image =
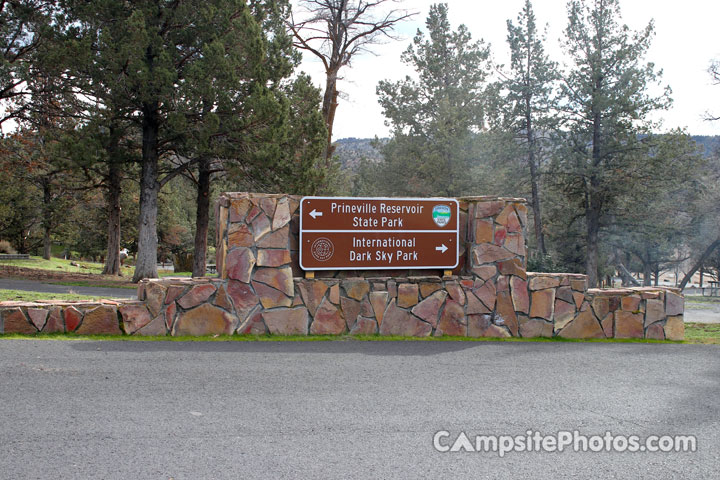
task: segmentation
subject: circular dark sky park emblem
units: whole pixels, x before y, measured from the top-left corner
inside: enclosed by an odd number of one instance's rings
[[[328,238],[322,237],[316,239],[312,244],[311,248],[311,252],[314,259],[320,262],[324,262],[331,258],[334,252],[334,245]]]

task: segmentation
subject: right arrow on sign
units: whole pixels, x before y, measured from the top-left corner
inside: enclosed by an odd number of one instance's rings
[[[441,253],[443,253],[448,250],[448,246],[447,248],[444,244],[440,244],[442,245],[434,248],[436,249],[434,250],[441,251]]]

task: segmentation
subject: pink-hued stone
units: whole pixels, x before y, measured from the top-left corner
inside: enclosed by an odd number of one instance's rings
[[[529,276],[529,289],[533,291],[537,290],[541,290],[558,287],[560,283],[560,279],[556,277],[544,276]]]
[[[261,268],[256,271],[253,279],[253,283],[258,282],[268,285],[282,292],[289,297],[294,297],[294,285],[291,267],[282,267],[280,268]]]
[[[340,301],[340,288],[339,284],[336,284],[331,287],[328,296],[328,300],[329,298],[330,302],[336,305],[339,305]]]
[[[387,283],[387,290],[390,298],[397,298],[397,283],[393,280],[389,280]]]
[[[495,320],[496,325],[503,325],[507,327],[513,336],[518,336],[518,322],[517,318],[510,294],[509,292],[499,292],[497,295],[497,306]]]
[[[342,281],[342,286],[346,293],[348,297],[352,298],[359,301],[369,292],[370,288],[369,282],[362,279],[346,279]]]
[[[631,295],[622,297],[621,302],[621,307],[623,311],[627,311],[634,312],[640,310],[640,303],[641,299],[639,295]]]
[[[498,262],[498,267],[501,274],[507,276],[511,275],[519,277],[525,280],[526,276],[526,272],[521,260],[516,258],[510,260]]]
[[[37,329],[31,324],[20,308],[6,309],[0,313],[2,316],[3,322],[3,329],[4,333],[32,334],[37,333]]]
[[[44,333],[49,333],[64,332],[64,325],[61,307],[51,308],[48,319],[43,330]]]
[[[194,336],[232,334],[234,319],[232,315],[221,309],[206,303],[191,310],[179,314],[174,326],[172,334],[175,336]]]
[[[570,322],[575,318],[576,310],[575,305],[559,300],[555,300],[554,313],[554,318],[555,332],[563,328]]]
[[[570,279],[570,285],[573,290],[578,291],[584,292],[586,289],[586,279]]]
[[[495,265],[486,265],[472,268],[472,273],[485,281],[489,280],[497,273],[497,269]]]
[[[501,225],[507,225],[510,214],[514,214],[514,210],[512,206],[513,205],[506,205],[501,212],[495,219],[495,222]]]
[[[231,224],[231,225],[228,231],[228,244],[229,248],[244,247],[252,247],[254,244],[254,237],[248,226],[243,223],[241,224]]]
[[[569,286],[564,286],[556,289],[556,299],[560,299],[569,303],[574,303],[573,292]]]
[[[214,304],[232,313],[233,307],[230,298],[227,293],[226,287],[224,285],[220,285],[217,290],[217,293],[215,297]]]
[[[272,230],[274,231],[288,224],[291,220],[291,216],[287,199],[285,199],[278,202],[274,214],[272,224]]]
[[[350,335],[372,335],[377,333],[377,324],[374,319],[365,317],[358,317],[357,321],[353,327],[350,331]]]
[[[267,234],[271,232],[271,225],[270,221],[266,215],[260,213],[252,222],[252,227],[254,236],[254,240],[257,241]]]
[[[478,298],[489,310],[493,310],[495,308],[496,300],[497,295],[495,285],[491,281],[487,281],[480,287],[474,290],[475,294]]]
[[[417,304],[418,300],[419,288],[417,284],[402,283],[398,285],[397,304],[399,307],[406,308],[411,307]]]
[[[249,285],[236,281],[230,280],[228,283],[227,290],[228,294],[232,299],[237,315],[243,321],[249,313],[259,304],[259,298]]]
[[[290,263],[291,259],[289,250],[283,249],[259,249],[257,253],[257,266],[274,267],[278,267]]]
[[[168,331],[172,331],[175,320],[177,309],[176,303],[172,303],[165,308],[164,316],[166,329]]]
[[[503,292],[510,293],[510,286],[509,277],[507,276],[499,276],[496,281],[496,285],[495,286],[498,293]]]
[[[553,324],[540,319],[524,319],[520,322],[519,331],[521,337],[529,338],[542,337],[552,337],[553,333]]]
[[[575,304],[577,308],[580,308],[584,301],[585,297],[584,293],[578,292],[573,292],[573,297]]]
[[[346,322],[346,328],[351,331],[357,319],[361,312],[362,308],[361,303],[355,300],[351,299],[347,297],[341,297],[340,301],[343,314]],[[375,319],[373,322],[376,325]]]
[[[268,331],[263,321],[262,310],[258,308],[250,314],[246,320],[240,324],[236,331],[237,334],[263,335],[267,333]]]
[[[468,336],[473,337],[490,337],[494,338],[511,337],[510,333],[504,328],[491,323],[491,315],[479,314],[481,315],[468,315]]]
[[[656,323],[651,325],[646,329],[645,338],[649,339],[664,340],[665,336],[663,327],[660,323]]]
[[[661,320],[665,318],[665,311],[663,301],[659,299],[646,299],[646,308],[644,325],[647,326],[653,323]]]
[[[279,307],[290,307],[292,303],[293,298],[286,295],[280,291],[267,285],[253,281],[252,285],[263,307],[267,309]]]
[[[498,246],[503,246],[504,243],[507,235],[507,231],[504,227],[498,226],[495,230],[494,236],[493,243]]]
[[[665,296],[666,305],[665,310],[665,314],[669,316],[682,315],[684,311],[684,297],[675,293],[668,291]],[[666,331],[666,338],[671,339],[668,337]]]
[[[467,336],[467,330],[466,319],[463,307],[453,300],[448,300],[443,310],[435,332],[435,336],[447,335],[450,336]]]
[[[47,308],[28,308],[27,311],[28,316],[31,322],[35,327],[38,331],[42,331],[44,327],[47,320],[48,312]]]
[[[288,245],[289,235],[289,227],[287,225],[273,232],[266,235],[256,243],[259,248],[278,248],[287,249],[289,244]]]
[[[229,210],[229,218],[230,222],[241,222],[245,220],[245,217],[252,206],[249,200],[245,199],[237,199],[232,201]]]
[[[678,341],[684,340],[684,326],[683,315],[677,316],[669,316],[665,324],[664,329],[665,337],[667,340]]]
[[[64,315],[66,330],[68,332],[73,332],[80,324],[82,320],[83,316],[82,312],[71,306],[64,309]]]
[[[493,244],[480,244],[472,248],[473,260],[473,266],[479,266],[483,264],[492,263],[513,258],[516,255],[503,248]]]
[[[451,299],[458,303],[460,305],[465,305],[466,301],[465,293],[461,287],[458,283],[453,281],[454,282],[447,282],[445,285],[445,289],[448,293]]]
[[[146,304],[152,317],[159,315],[163,306],[166,294],[166,288],[162,285],[156,282],[150,282],[146,285],[145,290]],[[66,324],[67,326],[67,319]]]
[[[138,283],[137,290],[137,299],[141,301],[145,301],[145,282],[140,282]]]
[[[237,280],[246,283],[250,282],[252,270],[256,262],[256,258],[250,249],[246,248],[239,248],[229,252],[226,257],[225,263],[226,265],[227,276],[231,279]]]
[[[526,206],[522,204],[516,203],[515,206],[516,211],[522,226],[527,225],[527,208]]]
[[[515,311],[528,314],[529,310],[529,295],[527,282],[521,278],[514,276],[510,279],[511,295]]]
[[[100,306],[85,313],[82,323],[75,331],[78,334],[87,335],[110,334],[121,334],[122,332],[119,326],[116,306]]]
[[[551,288],[548,289],[533,291],[531,299],[530,317],[539,317],[548,320],[552,320],[555,290]]]
[[[559,332],[558,336],[565,338],[585,339],[586,338],[606,338],[600,324],[595,318],[590,309],[587,310],[579,313],[577,317]]]
[[[601,322],[601,326],[606,337],[607,338],[614,338],[614,313],[610,311],[606,316]]]
[[[379,331],[381,335],[388,335],[411,336],[421,337],[430,335],[432,328],[430,324],[419,319],[411,314],[407,311],[398,307],[393,298],[390,303],[385,312],[383,317],[383,321]]]
[[[476,220],[475,225],[475,236],[474,243],[491,243],[493,240],[493,224],[492,220]]]
[[[246,216],[245,221],[247,223],[251,223],[257,216],[262,214],[262,210],[256,205],[252,205],[252,206]]]
[[[615,338],[643,338],[644,334],[643,317],[642,313],[634,313],[627,311],[617,311],[615,314]]]
[[[522,227],[518,218],[515,212],[513,212],[508,215],[508,217],[506,225],[508,232],[516,233],[517,232],[521,232]]]
[[[468,315],[475,314],[486,314],[491,313],[491,310],[484,305],[473,293],[467,291],[467,303],[466,312]]]
[[[483,218],[490,217],[495,215],[502,210],[505,204],[501,201],[492,201],[488,202],[480,202],[475,205],[475,218]]]
[[[603,319],[607,316],[610,311],[609,299],[606,297],[596,297],[592,299],[592,308],[597,318]]]
[[[128,334],[132,334],[149,323],[152,319],[146,305],[134,305],[121,305],[118,309],[122,318],[124,331]]]
[[[272,217],[276,209],[277,199],[270,197],[263,197],[258,199],[254,199],[254,203],[260,206],[262,210],[266,213],[267,216]]]
[[[164,302],[165,305],[172,303],[175,300],[184,292],[186,286],[170,285],[167,290]]]
[[[369,301],[372,307],[373,312],[376,320],[379,326],[381,326],[383,321],[384,315],[389,298],[389,292],[371,292],[369,295]]]
[[[196,285],[191,288],[188,293],[182,296],[177,302],[179,306],[185,309],[189,309],[207,301],[215,292],[216,289],[214,285],[210,284],[205,284],[201,285]]]
[[[262,316],[265,324],[268,328],[271,334],[276,335],[306,335],[308,332],[308,324],[309,318],[307,309],[304,307],[297,307],[286,309],[278,309],[262,312]]]
[[[438,283],[430,283],[424,282],[419,285],[420,293],[422,298],[426,298],[430,295],[439,290],[442,289],[442,285]]]
[[[432,294],[417,305],[412,309],[412,313],[416,316],[430,324],[433,328],[437,326],[439,312],[448,295],[446,291],[441,290]]]
[[[137,331],[134,335],[145,336],[162,336],[167,335],[168,329],[167,331],[165,320],[163,316],[158,316],[146,325]]]
[[[311,316],[315,316],[316,311],[323,299],[328,287],[322,280],[303,280],[298,283],[298,289],[299,289],[305,305],[307,308]]]
[[[511,252],[521,256],[525,256],[526,252],[525,247],[524,237],[519,234],[510,233],[506,238],[504,244],[504,248]]]
[[[321,334],[338,335],[344,333],[346,330],[346,324],[341,312],[328,299],[324,299],[317,310],[310,328],[310,334]]]

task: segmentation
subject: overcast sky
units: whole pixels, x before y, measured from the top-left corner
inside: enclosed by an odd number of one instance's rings
[[[663,130],[679,127],[686,128],[689,133],[699,135],[720,135],[720,122],[707,122],[702,119],[707,111],[720,112],[720,85],[713,85],[707,70],[712,59],[720,59],[720,1],[716,0],[621,0],[622,21],[633,30],[644,28],[651,19],[655,21],[655,35],[647,59],[663,70],[662,83],[672,88],[674,104],[669,111],[662,112],[659,116],[663,121]],[[338,86],[344,97],[340,99],[334,126],[334,138],[387,136],[388,132],[375,92],[378,82],[383,79],[398,80],[413,72],[400,63],[400,54],[408,47],[418,27],[423,29],[430,5],[437,2],[423,0],[406,0],[398,6],[418,12],[415,17],[401,25],[397,32],[403,37],[398,41],[374,47],[375,55],[365,54],[354,59],[352,65],[341,70],[342,80]],[[468,27],[474,39],[482,39],[490,44],[493,57],[497,63],[509,64],[509,51],[506,41],[506,19],[515,20],[525,0],[448,0],[449,15],[453,30],[462,22]],[[533,4],[538,25],[548,24],[546,50],[555,61],[564,62],[559,41],[567,22],[566,6],[564,0],[534,0]],[[310,74],[318,87],[324,87],[324,73],[321,63],[308,52],[304,52],[302,69]]]

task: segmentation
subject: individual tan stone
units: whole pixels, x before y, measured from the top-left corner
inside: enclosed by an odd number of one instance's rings
[[[372,307],[373,313],[378,325],[381,326],[383,321],[384,314],[389,298],[389,292],[371,292],[369,296],[369,300]]]
[[[137,290],[137,299],[141,301],[145,301],[145,287],[146,281],[143,280],[138,283]]]
[[[465,293],[461,287],[458,283],[454,281],[450,281],[445,283],[445,289],[448,293],[451,299],[461,305],[465,305],[466,301]]]
[[[483,337],[496,338],[511,337],[510,333],[506,329],[491,322],[492,315],[478,314],[480,315],[468,315],[468,337]]]
[[[472,273],[484,281],[488,281],[497,274],[497,269],[495,265],[485,265],[481,266],[472,268]]]
[[[580,292],[573,292],[573,296],[574,302],[577,308],[580,308],[583,303],[585,299],[585,297],[584,293]]]
[[[529,295],[527,281],[514,275],[510,280],[511,294],[515,311],[527,314],[529,313]]]
[[[508,222],[509,216],[514,213],[514,208],[510,205],[506,205],[500,213],[495,217],[495,221],[497,224],[505,226]]]
[[[360,316],[362,317],[358,317],[357,321],[354,326],[350,331],[350,335],[372,335],[377,333],[377,324],[374,319]]]
[[[339,305],[340,303],[340,288],[339,284],[334,284],[330,289],[328,297],[328,298],[332,304]]]
[[[416,316],[428,323],[433,327],[437,326],[440,310],[444,303],[448,295],[446,291],[440,290],[427,297],[412,309],[412,313]]]
[[[263,213],[262,210],[259,206],[253,204],[249,210],[245,219],[245,223],[251,224],[253,220],[255,220],[257,217]]]
[[[291,216],[287,199],[283,199],[278,202],[275,211],[273,218],[272,225],[272,230],[274,231],[287,225],[291,221]]]
[[[237,280],[246,283],[250,282],[252,270],[256,263],[256,259],[255,256],[251,250],[247,248],[238,248],[231,251],[226,255],[225,266],[227,272],[227,276],[231,279]]]
[[[341,297],[340,300],[341,307],[348,331],[352,330],[355,323],[362,311],[362,307],[361,303],[353,299],[346,297]],[[375,319],[373,322],[376,325]]]
[[[441,284],[437,283],[422,282],[419,286],[419,290],[422,298],[426,298],[430,295],[442,288]]]
[[[466,312],[468,315],[475,314],[486,314],[491,313],[491,310],[484,305],[473,293],[467,292],[466,296],[467,300]],[[417,315],[415,311],[412,312]]]
[[[397,283],[393,280],[389,280],[387,283],[387,290],[390,298],[397,298]]]
[[[124,331],[128,334],[133,334],[138,330],[151,322],[152,318],[146,306],[144,305],[132,305],[121,305],[118,309],[122,318]]]
[[[607,339],[608,338],[614,338],[614,313],[610,311],[606,316],[601,322],[601,327]]]
[[[146,285],[145,290],[146,304],[152,317],[159,315],[163,306],[166,293],[166,288],[156,282],[150,282]],[[67,318],[66,323],[67,325]]]
[[[526,271],[524,266],[519,258],[513,258],[513,259],[505,261],[498,262],[498,268],[501,274],[507,276],[512,275],[518,277],[522,279],[526,279]]]
[[[252,227],[254,238],[256,242],[267,234],[271,232],[271,225],[270,221],[267,216],[263,214],[259,214],[252,222]]]
[[[290,298],[294,297],[294,285],[291,267],[281,267],[279,268],[259,268],[255,273],[253,277],[253,281],[263,283],[276,289],[282,292]]]
[[[577,317],[558,333],[558,336],[565,338],[585,339],[592,338],[606,338],[600,324],[594,316],[591,310],[587,308],[587,310],[580,312]]]
[[[264,197],[255,199],[256,204],[260,206],[263,211],[268,217],[272,217],[276,209],[277,199],[272,197]]]
[[[505,276],[499,276],[496,281],[495,288],[496,286],[496,290],[499,294],[501,292],[505,292],[509,293],[510,291],[510,286],[509,277]]]
[[[231,297],[237,316],[242,322],[252,310],[258,305],[260,300],[255,292],[250,285],[238,281],[230,280],[227,285],[227,293]]]
[[[271,334],[276,335],[306,335],[308,332],[308,326],[309,318],[307,309],[304,307],[297,307],[290,309],[278,309],[270,311],[264,311],[262,314],[263,319]]]
[[[397,307],[395,299],[392,299],[389,304],[383,316],[383,321],[379,328],[380,335],[388,335],[411,336],[422,337],[430,335],[432,328],[430,324],[419,319],[404,309]]]
[[[504,248],[511,252],[521,256],[525,256],[526,254],[525,244],[524,237],[520,234],[512,233],[507,235],[507,237],[504,243]]]
[[[484,218],[491,217],[495,215],[502,210],[505,204],[501,201],[491,201],[487,202],[478,202],[475,206],[475,218]]]
[[[251,247],[255,244],[253,234],[245,223],[238,223],[236,224],[231,224],[228,233],[228,244],[229,248],[244,247]]]
[[[398,285],[397,306],[404,308],[408,308],[418,304],[418,300],[419,288],[417,284],[403,283]]]
[[[165,318],[162,315],[157,317],[150,322],[146,325],[135,332],[135,335],[140,336],[163,336],[167,335],[168,329],[167,331]]]
[[[473,262],[473,266],[479,266],[485,264],[493,263],[499,261],[508,260],[514,257],[515,255],[501,247],[499,247],[493,244],[480,244],[472,248]]]
[[[556,291],[556,299],[560,299],[569,303],[574,303],[573,292],[569,286],[561,286]]]
[[[267,309],[281,307],[291,307],[293,298],[286,295],[282,292],[274,288],[264,284],[253,281],[252,285],[263,307]]]
[[[227,312],[221,309],[206,303],[191,310],[179,314],[174,326],[172,334],[177,336],[229,335],[233,333],[233,317]]]
[[[547,288],[549,289],[533,291],[531,296],[530,317],[542,318],[546,320],[551,320],[553,317],[553,306],[555,298],[555,290],[552,288]]]
[[[643,338],[644,334],[643,315],[640,313],[635,313],[625,310],[615,312],[615,323],[614,332],[615,338]]]
[[[348,297],[352,298],[356,300],[361,301],[364,296],[369,293],[370,287],[369,282],[362,279],[346,279],[342,281],[342,285]]]
[[[262,237],[256,244],[258,248],[271,248],[288,249],[289,243],[289,226],[287,225]]]
[[[665,336],[664,332],[663,325],[659,323],[655,323],[646,328],[645,338],[650,339],[661,340],[665,340]]]
[[[38,331],[42,331],[47,321],[49,311],[45,308],[27,308],[27,315],[32,323]]]
[[[684,297],[680,295],[673,292],[667,291],[665,297],[666,306],[665,307],[665,315],[671,316],[682,315],[684,312]],[[666,334],[667,337],[667,331]]]
[[[225,285],[220,285],[217,290],[214,302],[215,305],[220,307],[230,312],[233,310],[233,307]]]
[[[328,288],[327,284],[320,280],[304,280],[298,283],[298,287],[302,296],[305,305],[308,309],[311,316],[314,316],[318,307],[322,301]]]
[[[83,335],[117,335],[122,334],[119,325],[117,313],[117,309],[113,306],[101,306],[86,312],[81,325],[74,332]]]
[[[509,292],[498,292],[497,297],[497,305],[495,319],[495,324],[500,325],[505,325],[513,336],[518,336],[518,323],[511,297]]]
[[[452,300],[447,300],[439,321],[434,335],[437,336],[445,335],[450,336],[467,336],[467,328],[466,319],[463,307],[458,303]]]
[[[640,306],[641,298],[639,295],[631,295],[622,297],[621,302],[621,309],[624,311],[635,312],[640,310]]]
[[[258,307],[251,312],[244,321],[241,322],[239,326],[235,331],[238,335],[263,335],[269,332],[268,331],[263,320],[262,312],[262,308]]]
[[[51,333],[64,332],[64,324],[62,312],[62,307],[56,307],[51,309],[49,314],[48,319],[43,330],[44,333]]]
[[[576,291],[579,291],[584,292],[586,289],[586,279],[570,279],[570,284],[572,289]]]
[[[496,226],[495,231],[493,238],[493,243],[498,246],[503,246],[507,235],[507,232],[505,228],[501,226]]]
[[[179,306],[185,309],[189,309],[207,301],[215,292],[216,290],[215,286],[211,284],[194,285],[190,290],[177,301]]]
[[[554,314],[553,318],[555,331],[559,331],[574,319],[576,315],[576,309],[575,305],[556,299],[554,307]]]
[[[610,311],[609,299],[606,297],[602,297],[598,296],[593,298],[591,304],[593,311],[598,319],[603,319],[607,316]]]
[[[166,329],[166,333],[172,331],[172,329],[176,319],[177,307],[175,303],[171,303],[165,308],[164,317]]]
[[[252,205],[248,199],[234,199],[231,203],[229,210],[229,221],[233,223],[236,222],[243,222],[246,216]]]
[[[553,324],[544,320],[536,319],[528,319],[520,322],[519,329],[520,336],[526,338],[549,337],[553,337]]]
[[[558,287],[560,283],[560,279],[556,277],[546,276],[529,276],[529,289],[532,291],[539,290],[543,290]]]
[[[20,308],[13,308],[11,309],[5,309],[0,312],[2,318],[3,332],[6,333],[31,334],[37,333],[37,329],[33,326]]]
[[[653,323],[661,320],[665,318],[665,311],[663,301],[659,299],[647,299],[646,302],[645,320],[644,324],[646,327]]]
[[[79,326],[82,321],[83,313],[74,307],[71,306],[64,309],[64,318],[65,322],[66,332],[73,332]]]
[[[492,281],[488,281],[478,288],[473,290],[473,292],[478,298],[486,307],[492,311],[495,307],[497,294],[495,286]]]
[[[290,263],[291,259],[289,250],[282,249],[258,249],[257,254],[257,266],[274,267],[279,267]]]
[[[493,240],[493,222],[490,220],[475,220],[475,243],[491,243]]]
[[[345,320],[342,315],[341,311],[326,298],[321,303],[317,310],[310,328],[310,334],[327,335],[338,335],[346,332],[346,325]]]
[[[670,316],[668,317],[664,327],[665,339],[675,341],[680,341],[684,340],[684,322],[682,314],[677,316]]]
[[[508,216],[506,227],[509,233],[513,233],[522,232],[522,227],[517,215],[515,212],[511,212]]]
[[[181,296],[185,290],[185,286],[181,285],[169,285],[165,297],[164,304],[166,305],[171,303]]]

